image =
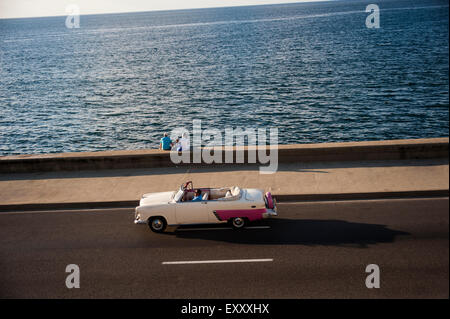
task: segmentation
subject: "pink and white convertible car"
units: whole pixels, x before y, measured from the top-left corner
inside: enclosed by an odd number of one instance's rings
[[[135,210],[135,224],[148,224],[151,230],[155,232],[163,232],[167,226],[194,224],[217,223],[228,223],[235,229],[241,229],[249,222],[278,215],[277,213],[276,203],[269,192],[264,194],[263,190],[255,189],[241,189],[237,186],[221,188],[200,188],[194,189],[192,182],[190,181],[181,186],[177,191],[164,192],[144,194],[141,199],[139,205]],[[202,201],[192,201],[196,190],[201,190]]]

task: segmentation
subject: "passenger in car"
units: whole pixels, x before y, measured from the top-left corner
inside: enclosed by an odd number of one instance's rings
[[[202,190],[198,189],[195,192],[195,197],[191,200],[194,201],[200,201],[202,200],[201,191]]]

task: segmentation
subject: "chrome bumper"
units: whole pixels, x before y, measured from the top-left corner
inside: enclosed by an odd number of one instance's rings
[[[147,221],[142,220],[138,219],[135,219],[134,222],[136,224],[147,224]]]
[[[268,218],[278,216],[276,207],[273,209],[266,209],[266,211],[267,212],[263,213],[263,218]]]
[[[147,224],[147,221],[146,220],[142,220],[141,221],[140,216],[137,212],[137,209],[135,212],[135,218],[134,223],[137,224]]]

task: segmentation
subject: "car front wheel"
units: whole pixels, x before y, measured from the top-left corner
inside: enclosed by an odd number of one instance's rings
[[[153,232],[159,233],[163,232],[166,228],[167,227],[167,223],[165,219],[162,217],[154,217],[150,219],[148,224],[150,228]]]
[[[245,227],[247,223],[247,220],[245,218],[239,217],[235,217],[230,220],[230,223],[234,230],[235,229],[241,229]]]

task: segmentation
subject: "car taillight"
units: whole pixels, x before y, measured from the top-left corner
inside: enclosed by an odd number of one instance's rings
[[[266,206],[267,208],[272,209],[275,207],[274,202],[274,200],[270,192],[268,192],[265,194],[265,198]]]

